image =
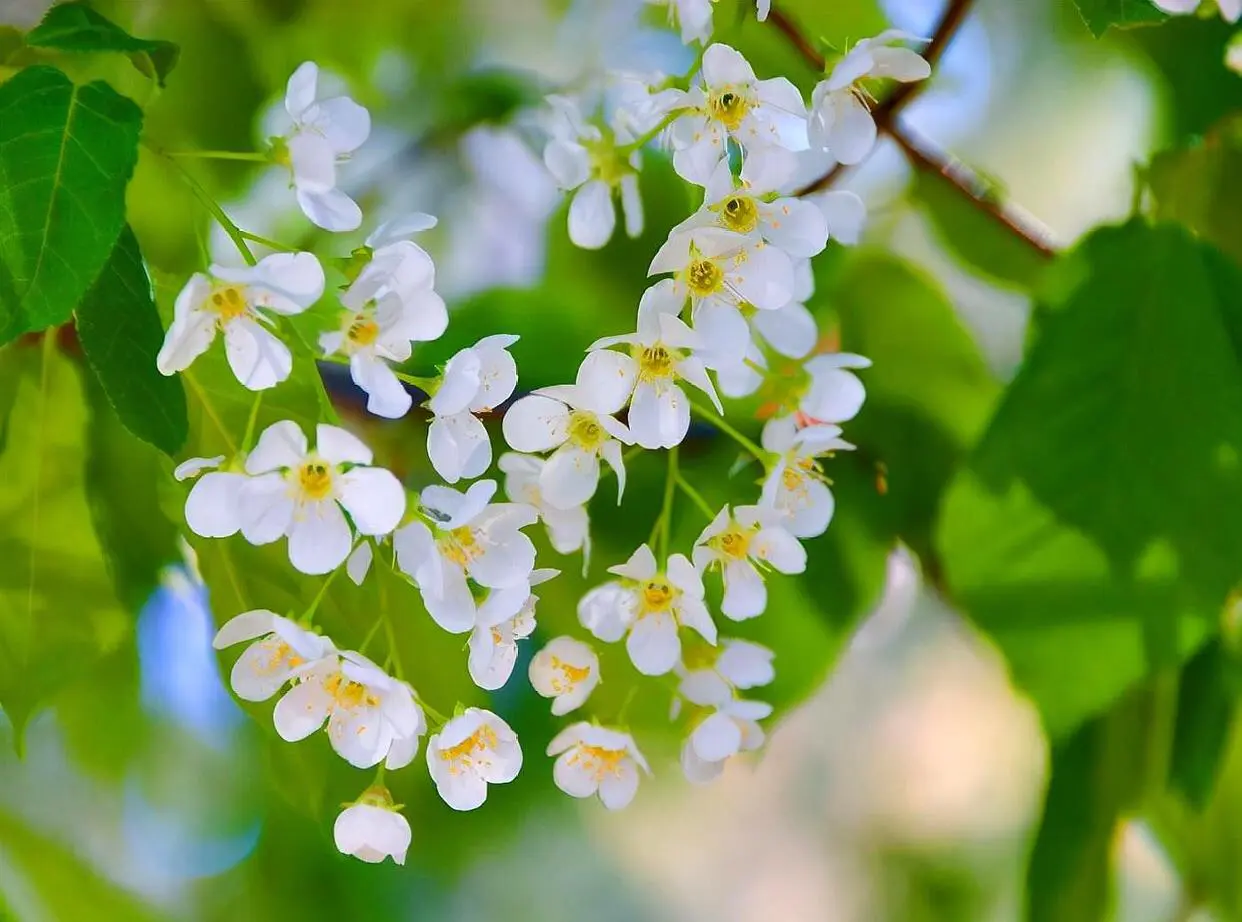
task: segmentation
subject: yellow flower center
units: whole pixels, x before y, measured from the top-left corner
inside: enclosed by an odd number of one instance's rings
[[[790,491],[797,491],[801,489],[806,478],[798,466],[787,466],[782,475],[782,482],[785,488]]]
[[[290,645],[277,635],[272,634],[263,642],[263,646],[270,655],[260,670],[266,674],[271,674],[288,669],[294,669],[304,664],[305,660],[295,653]]]
[[[641,593],[641,600],[642,614],[648,614],[664,612],[671,608],[676,593],[673,587],[665,580],[660,577],[644,583]]]
[[[495,731],[489,725],[482,725],[468,737],[460,743],[452,747],[440,750],[439,755],[441,759],[449,763],[450,774],[458,774],[462,769],[461,762],[471,763],[476,753],[482,752],[493,749],[497,746],[498,741]]]
[[[742,529],[735,524],[726,531],[710,539],[708,543],[724,555],[736,560],[742,560],[748,556],[750,543],[754,532]]]
[[[720,653],[719,649],[700,639],[693,639],[687,638],[682,647],[682,661],[686,668],[692,671],[710,668],[714,666]]]
[[[377,322],[364,314],[358,314],[346,329],[346,336],[350,343],[359,348],[373,344],[379,336],[380,328]]]
[[[324,684],[324,688],[333,699],[335,706],[348,710],[353,710],[363,706],[373,707],[379,704],[379,698],[370,693],[365,685],[348,679],[342,673],[335,673]]]
[[[551,656],[551,667],[554,673],[551,680],[551,687],[556,694],[563,694],[572,691],[574,687],[587,679],[591,671],[589,667],[578,667],[555,656]],[[559,676],[554,674],[560,672]]]
[[[639,367],[639,376],[641,380],[650,381],[672,377],[675,360],[674,353],[661,343],[657,343],[640,350],[637,356]]]
[[[311,460],[304,463],[297,471],[297,486],[304,497],[313,500],[321,500],[325,498],[333,491],[333,467],[322,460]]]
[[[698,258],[689,264],[686,270],[686,283],[693,297],[702,298],[717,293],[724,285],[724,272],[713,260]]]
[[[597,141],[587,141],[583,143],[587,150],[591,174],[611,186],[617,186],[625,175],[633,171],[626,158],[620,155],[610,133]]]
[[[737,131],[751,108],[751,102],[743,95],[731,87],[725,87],[711,96],[708,100],[708,108],[710,116],[723,124],[731,131]]]
[[[441,553],[446,559],[463,568],[482,553],[483,548],[479,543],[475,534],[468,526],[462,526],[451,531],[441,537],[438,542]]]
[[[579,744],[573,751],[569,758],[569,765],[579,765],[598,781],[610,776],[616,776],[620,774],[620,767],[627,755],[626,750],[605,749],[601,747]]]
[[[245,288],[234,285],[225,285],[216,287],[208,298],[209,308],[218,315],[220,323],[224,324],[245,314],[248,309],[248,304],[245,294]]]
[[[608,440],[609,434],[600,423],[596,415],[588,411],[576,410],[569,416],[568,433],[569,442],[586,451],[595,451]]]
[[[758,209],[753,199],[749,197],[736,195],[729,198],[717,207],[720,217],[721,223],[729,229],[739,233],[749,233],[755,230],[759,220]]]

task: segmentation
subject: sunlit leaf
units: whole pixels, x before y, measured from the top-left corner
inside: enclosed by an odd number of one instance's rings
[[[1085,23],[1097,38],[1103,35],[1110,27],[1125,28],[1162,22],[1168,18],[1168,14],[1159,9],[1149,0],[1075,0],[1076,5]]]
[[[136,68],[148,76],[154,77],[161,87],[177,62],[180,52],[179,46],[171,42],[136,38],[83,2],[60,3],[51,8],[40,24],[27,34],[26,43],[32,46],[75,52],[120,52],[129,54]]]

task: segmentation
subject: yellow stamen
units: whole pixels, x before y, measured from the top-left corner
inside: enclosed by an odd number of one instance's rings
[[[686,283],[693,297],[702,298],[712,295],[719,291],[724,285],[724,272],[714,261],[703,258],[697,258],[690,263],[686,270]]]
[[[750,543],[754,530],[744,530],[735,524],[727,530],[711,538],[708,543],[722,554],[738,561],[744,559],[748,556]]]
[[[665,579],[657,578],[644,584],[641,594],[641,600],[642,614],[647,614],[663,612],[671,608],[675,595],[675,590]]]
[[[712,118],[722,123],[731,131],[738,130],[751,108],[751,102],[742,94],[731,87],[724,87],[708,99],[708,109]]]
[[[378,337],[380,330],[378,323],[373,319],[363,314],[358,314],[348,327],[346,333],[347,338],[354,346],[363,347],[373,344]]]
[[[495,731],[489,725],[482,725],[463,741],[455,746],[440,750],[439,757],[450,764],[450,773],[457,774],[462,768],[456,763],[473,761],[475,754],[493,749],[497,746],[498,740]]]
[[[551,687],[556,694],[562,694],[572,691],[574,687],[587,679],[591,671],[589,667],[578,667],[555,656],[551,656],[551,667],[554,672],[551,682]],[[561,674],[560,676],[554,675],[558,670]]]
[[[483,548],[479,543],[473,531],[467,526],[461,526],[440,537],[438,542],[441,553],[446,559],[463,568],[483,552]]]
[[[220,324],[224,324],[247,313],[249,307],[243,287],[232,285],[224,285],[214,288],[208,299],[208,309],[218,314]]]
[[[642,348],[636,357],[639,365],[639,376],[641,380],[650,381],[669,378],[673,376],[675,358],[674,353],[661,343]]]
[[[580,766],[598,781],[610,776],[620,776],[620,767],[624,761],[627,754],[625,750],[614,750],[583,744],[579,744],[569,757],[569,764]]]
[[[577,447],[587,451],[595,451],[608,440],[609,434],[600,423],[596,415],[588,411],[576,410],[569,416],[568,433],[568,440]]]
[[[297,487],[303,497],[312,500],[322,500],[329,496],[333,489],[333,467],[322,460],[313,459],[306,462],[297,469],[296,475]]]
[[[755,230],[759,221],[758,209],[754,200],[750,197],[735,195],[724,201],[717,209],[719,211],[721,223],[728,228],[739,233],[749,233]]]

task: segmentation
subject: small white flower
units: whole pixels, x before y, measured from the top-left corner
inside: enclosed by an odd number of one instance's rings
[[[625,484],[625,472],[621,446],[632,444],[633,440],[627,427],[608,414],[594,412],[575,386],[559,386],[540,389],[514,403],[505,414],[502,427],[507,443],[517,451],[529,453],[553,451],[540,475],[539,485],[542,497],[549,504],[560,509],[568,509],[585,504],[594,496],[599,480],[599,461],[602,456],[617,475],[619,505]]]
[[[444,302],[434,290],[434,266],[430,257],[420,246],[408,240],[397,240],[374,251],[371,259],[340,299],[344,309],[338,329],[321,334],[319,343],[326,357],[339,353],[349,358],[352,379],[368,396],[367,411],[388,418],[400,418],[410,409],[412,398],[387,363],[408,361],[412,353],[412,342],[426,342],[440,338],[447,326],[447,312]]]
[[[352,550],[354,530],[361,535],[381,536],[394,530],[405,512],[405,493],[399,481],[387,470],[369,466],[373,454],[360,440],[342,428],[323,424],[316,426],[316,447],[308,450],[307,439],[298,424],[285,420],[265,428],[244,465],[248,476],[237,492],[242,535],[253,544],[267,544],[287,536],[290,561],[301,573],[326,574],[346,560]]]
[[[684,698],[697,706],[716,707],[734,698],[736,691],[768,685],[776,678],[773,666],[774,653],[770,649],[748,641],[734,639],[722,640],[721,648],[703,647],[692,667],[689,663],[677,666],[679,681],[677,702]]]
[[[521,503],[488,504],[497,489],[496,481],[486,480],[473,483],[465,493],[439,485],[426,486],[419,499],[425,519],[435,524],[432,529],[422,520],[414,520],[392,535],[399,568],[416,582],[433,621],[451,633],[463,633],[474,629],[478,612],[467,578],[488,589],[526,588],[535,562],[535,545],[519,530],[537,521],[536,509]]]
[[[387,789],[380,786],[374,786],[363,793],[357,802],[346,807],[334,822],[334,840],[339,851],[369,863],[380,863],[390,856],[397,865],[404,865],[412,835],[408,821],[396,808]]]
[[[293,366],[290,350],[268,329],[273,322],[264,311],[285,315],[298,315],[317,301],[324,291],[324,274],[318,259],[311,253],[276,253],[263,258],[254,267],[236,268],[212,265],[208,274],[194,273],[175,301],[174,317],[157,357],[157,369],[166,376],[187,369],[213,342],[218,331],[223,332],[228,363],[240,383],[253,391],[270,388],[287,379]]]
[[[762,614],[768,604],[764,573],[769,567],[787,575],[805,572],[807,560],[806,551],[796,539],[778,523],[785,517],[781,511],[753,505],[736,507],[732,515],[727,505],[697,538],[693,552],[693,562],[701,574],[714,565],[720,567],[725,589],[721,609],[724,615],[734,620],[745,620]]]
[[[636,443],[645,448],[675,447],[684,439],[689,427],[691,405],[677,381],[684,380],[707,394],[717,409],[723,412],[702,360],[694,352],[704,346],[702,338],[677,317],[685,300],[677,296],[672,282],[667,280],[648,289],[639,305],[637,333],[603,338],[592,343],[577,375],[577,394],[598,412],[611,414],[630,404],[628,426]],[[630,344],[630,355],[610,350],[608,346]]]
[[[462,714],[449,720],[439,732],[431,736],[428,742],[427,762],[430,774],[442,799],[452,808],[458,810],[473,810],[486,801],[488,784],[510,783],[519,774],[522,763],[522,752],[516,735],[502,719],[487,710],[468,707]]]
[[[628,237],[638,237],[642,233],[644,221],[642,202],[638,179],[642,156],[637,149],[627,154],[617,143],[627,139],[610,130],[586,122],[575,101],[563,96],[549,96],[548,101],[556,112],[552,124],[552,136],[544,151],[544,163],[562,190],[575,191],[568,214],[569,237],[575,245],[587,249],[600,249],[611,239],[617,222],[612,197],[619,195]]]
[[[541,486],[548,462],[535,456],[509,452],[499,458],[498,466],[505,475],[505,493],[512,501],[527,504],[535,508],[546,529],[551,544],[558,553],[567,555],[581,550],[586,558],[590,550],[589,515],[585,505],[563,509],[553,506],[544,499]]]
[[[530,574],[529,584],[507,589],[490,590],[487,598],[480,606],[469,641],[468,671],[476,685],[485,690],[495,690],[504,686],[511,676],[517,659],[519,641],[529,637],[536,627],[535,610],[539,598],[529,588],[547,581],[560,573],[554,569],[537,569]]]
[[[850,369],[864,369],[871,366],[871,361],[863,356],[847,353],[831,353],[813,356],[804,362],[804,368],[807,378],[799,399],[798,410],[811,423],[842,423],[855,418],[865,401],[866,393],[863,383]]]
[[[338,659],[323,660],[312,669],[301,674],[299,682],[277,704],[273,715],[276,731],[285,741],[294,742],[307,738],[327,722],[329,739],[334,750],[356,768],[369,768],[383,761],[386,767],[395,770],[409,764],[416,755],[419,740],[427,729],[425,717],[408,684],[391,677],[361,654],[345,650]]]
[[[235,662],[230,675],[230,684],[240,699],[255,702],[267,700],[277,693],[286,683],[319,665],[322,661],[335,659],[336,649],[329,638],[312,632],[270,611],[260,609],[239,614],[224,624],[213,638],[213,647],[219,650],[248,641],[254,641]]]
[[[706,42],[711,36],[713,29],[713,4],[716,0],[647,0],[648,4],[667,7],[670,25],[678,26],[683,44],[691,44],[695,42]]]
[[[553,639],[534,656],[529,667],[530,683],[537,693],[546,698],[554,698],[551,709],[553,715],[560,716],[575,710],[585,702],[600,680],[598,657],[589,645],[568,636],[561,636]]]
[[[801,301],[792,301],[776,311],[752,311],[744,314],[750,327],[751,340],[744,355],[736,362],[721,361],[715,366],[717,384],[721,392],[729,397],[738,398],[752,395],[763,382],[768,362],[757,341],[766,342],[775,352],[788,358],[800,359],[808,355],[817,344],[819,337],[817,325],[810,312]],[[704,336],[716,338],[708,325],[704,331]]]
[[[630,734],[580,721],[564,729],[548,744],[547,755],[558,756],[553,768],[553,777],[558,788],[577,799],[597,795],[608,810],[622,809],[634,799],[639,783],[639,768],[650,776],[650,769]]]
[[[772,713],[772,706],[766,703],[741,699],[732,699],[720,704],[715,711],[695,727],[683,747],[681,757],[682,768],[688,780],[697,784],[709,782],[721,773],[727,759],[741,752],[756,750],[764,744],[765,733],[757,722]]]
[[[752,148],[774,146],[796,151],[807,149],[806,106],[799,91],[788,79],[781,77],[759,81],[746,59],[733,48],[722,44],[712,44],[705,52],[702,63],[702,85],[693,87],[680,98],[675,108],[687,110],[671,126],[670,136],[674,147],[674,169],[683,179],[705,186],[720,161],[727,156],[727,139],[732,138],[750,154]]]
[[[368,111],[346,96],[317,100],[318,67],[312,62],[304,62],[289,78],[286,90],[285,107],[293,126],[283,138],[283,151],[278,144],[278,152],[286,156],[300,209],[314,224],[328,231],[352,231],[361,225],[361,211],[357,203],[337,187],[336,166],[365,142],[370,133],[371,123]]]
[[[517,368],[508,348],[518,341],[518,336],[501,334],[484,337],[473,346],[460,350],[447,363],[435,392],[426,405],[433,413],[427,443],[429,459],[438,474],[450,483],[481,476],[492,463],[492,450],[487,430],[476,415],[493,409],[511,397],[517,383]]]
[[[680,627],[689,627],[713,645],[716,640],[716,629],[706,608],[702,580],[688,558],[681,554],[670,555],[664,572],[660,570],[651,549],[645,544],[638,548],[626,563],[609,568],[609,572],[621,576],[624,580],[608,583],[587,594],[579,604],[579,621],[601,641],[612,642],[628,631],[627,651],[637,670],[646,675],[661,675],[673,669],[681,657]]]
[[[778,463],[771,469],[763,487],[761,503],[777,510],[785,516],[784,527],[794,536],[801,539],[817,537],[825,532],[834,513],[835,502],[817,458],[841,450],[851,450],[854,446],[840,438],[841,430],[835,425],[814,425],[799,429],[792,417],[780,417],[769,420],[762,432],[762,448],[780,456]]]
[[[869,108],[869,96],[858,84],[864,79],[885,78],[908,82],[925,79],[932,73],[929,63],[913,50],[891,46],[896,41],[922,41],[916,37],[898,30],[888,30],[872,38],[861,40],[839,61],[828,78],[820,82],[813,91],[809,124],[809,139],[812,146],[826,149],[841,164],[855,164],[864,159],[875,145],[877,129]]]

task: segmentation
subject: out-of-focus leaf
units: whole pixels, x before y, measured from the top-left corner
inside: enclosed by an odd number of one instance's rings
[[[137,69],[163,86],[169,73],[175,66],[181,50],[173,42],[136,38],[94,10],[86,2],[69,2],[59,4],[51,8],[40,24],[27,34],[26,41],[31,46],[74,52],[120,52],[128,54]]]
[[[1103,35],[1110,27],[1125,28],[1162,22],[1169,18],[1167,14],[1154,5],[1150,0],[1073,0],[1087,26],[1097,38]]]
[[[1179,221],[1242,264],[1242,116],[1221,122],[1201,143],[1188,148],[1161,153],[1153,159],[1147,177],[1154,199],[1156,217],[1164,220]]]
[[[967,471],[949,492],[937,539],[956,601],[998,640],[1021,684],[1038,702],[1050,733],[1057,737],[1103,708],[1154,665],[1172,665],[1217,627],[1217,614],[1239,571],[1232,550],[1242,539],[1242,521],[1230,511],[1242,498],[1239,463],[1242,453],[1242,280],[1227,260],[1177,227],[1134,224],[1096,231],[1065,264],[1065,301],[1048,312],[1035,347],[1005,396]],[[1192,383],[1178,372],[1189,361],[1200,371]]]
[[[114,411],[130,432],[171,456],[185,443],[188,426],[184,388],[179,377],[162,375],[156,368],[156,358],[163,339],[163,331],[137,241],[129,227],[124,228],[107,263],[75,311],[78,335],[87,360]]]
[[[1139,29],[1127,34],[1127,38],[1146,52],[1158,71],[1158,87],[1165,98],[1164,113],[1173,143],[1184,144],[1205,133],[1225,116],[1242,108],[1242,80],[1223,64],[1227,46],[1236,28],[1214,13],[1210,17],[1176,16],[1156,29]]]
[[[0,701],[13,723],[18,737],[29,714],[51,694],[83,673],[97,658],[117,646],[132,620],[116,601],[101,548],[92,529],[85,485],[88,420],[79,377],[75,367],[48,343],[42,351],[24,345],[11,347],[3,357],[4,374],[18,374],[17,392],[8,426],[8,436],[0,462]]]
[[[1044,256],[969,203],[962,194],[945,182],[942,178],[924,171],[916,171],[913,194],[922,206],[943,245],[969,266],[1003,283],[1023,289],[1034,288],[1050,263]],[[1003,195],[1003,190],[996,190],[996,195]]]
[[[1219,638],[1201,649],[1183,668],[1179,688],[1176,730],[1170,767],[1170,783],[1194,809],[1202,809],[1210,798],[1220,769],[1242,689],[1242,664],[1224,640]]]
[[[100,81],[77,87],[63,72],[48,66],[29,67],[0,86],[0,344],[23,332],[42,329],[66,321],[109,258],[124,224],[125,187],[135,166],[143,113],[136,105]]]

